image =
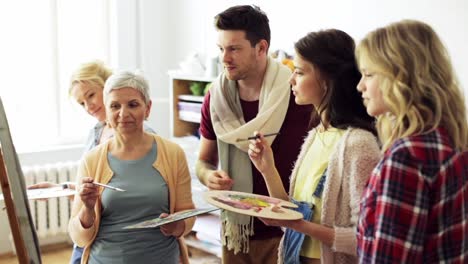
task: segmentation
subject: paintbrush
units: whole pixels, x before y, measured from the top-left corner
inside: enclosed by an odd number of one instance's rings
[[[95,182],[92,182],[92,184],[97,185],[102,187],[111,189],[117,191],[124,192],[126,191],[120,188],[115,187],[104,184],[99,183]]]
[[[260,136],[258,133],[257,135],[246,138],[238,138],[237,137],[236,142],[246,141],[248,140],[259,139],[260,137]],[[274,133],[264,134],[263,137],[267,137],[277,135],[281,133],[278,132],[276,133]]]

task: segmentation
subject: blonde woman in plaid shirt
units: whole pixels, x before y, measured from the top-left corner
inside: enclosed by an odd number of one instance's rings
[[[368,113],[378,118],[377,128],[382,142],[384,155],[372,174],[361,202],[360,218],[358,224],[358,254],[360,263],[468,263],[468,175],[468,134],[466,110],[463,94],[459,86],[447,52],[440,39],[430,26],[418,21],[404,20],[370,32],[360,43],[356,51],[358,62],[362,76],[357,88],[361,92]]]

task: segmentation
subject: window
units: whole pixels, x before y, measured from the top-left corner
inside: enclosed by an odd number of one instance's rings
[[[14,143],[18,151],[41,149],[54,145],[83,143],[88,132],[95,120],[87,116],[80,107],[68,96],[69,80],[72,71],[82,63],[96,59],[109,63],[109,9],[107,0],[69,0],[65,1],[55,0],[44,1],[26,0],[2,1],[0,5],[0,32],[2,32],[2,40],[0,44],[0,69],[1,75],[0,96],[3,101]]]

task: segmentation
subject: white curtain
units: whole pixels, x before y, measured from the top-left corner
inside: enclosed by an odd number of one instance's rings
[[[109,49],[109,0],[15,0],[15,1],[0,1],[0,30],[2,37],[0,41],[0,96],[5,107],[14,143],[18,151],[28,151],[36,149],[44,149],[54,145],[82,143],[94,121],[68,96],[69,79],[72,71],[81,63],[96,59],[100,59],[106,63],[110,61]]]

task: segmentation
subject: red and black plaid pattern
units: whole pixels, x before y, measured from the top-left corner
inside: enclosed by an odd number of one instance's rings
[[[395,142],[387,152],[374,170],[363,195],[357,233],[359,263],[468,263],[468,152],[461,153],[454,150],[444,129],[437,129],[431,133],[403,138]]]

